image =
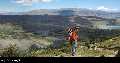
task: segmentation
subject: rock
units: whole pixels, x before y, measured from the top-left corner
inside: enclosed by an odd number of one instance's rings
[[[120,57],[120,50],[118,50],[118,53],[114,56],[116,57]]]
[[[97,47],[95,46],[94,50],[97,50]]]
[[[31,44],[31,49],[39,49],[40,47],[40,45],[38,44],[33,44],[32,46]]]
[[[118,52],[119,51],[115,51],[114,54],[116,55]]]
[[[65,43],[65,41],[61,39],[58,39],[54,41],[52,47],[55,48],[60,48],[63,43]]]
[[[46,47],[37,43],[36,43],[32,45],[31,44],[31,49],[37,49],[44,48]]]

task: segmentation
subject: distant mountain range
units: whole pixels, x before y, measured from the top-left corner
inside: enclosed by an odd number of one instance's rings
[[[67,27],[69,26],[67,25],[72,25],[76,24],[81,25],[79,26],[83,28],[98,29],[120,29],[120,12],[108,12],[97,10],[93,10],[81,8],[80,9],[76,8],[65,8],[61,9],[44,9],[34,10],[26,12],[14,12],[0,13],[1,14],[0,17],[0,23],[4,23],[9,22],[18,24],[22,26],[29,31],[34,32],[46,31],[46,32],[50,31],[54,31],[59,29],[63,29]]]
[[[68,16],[95,16],[105,18],[119,18],[120,16],[120,12],[109,12],[98,10],[93,10],[82,8],[64,8],[60,9],[44,9],[34,10],[26,12],[12,12],[0,13],[2,15],[55,15]]]
[[[97,10],[82,9],[70,8],[68,9],[46,9],[34,10],[26,12],[12,12],[4,13],[0,13],[1,14],[0,17],[0,23],[5,23],[10,22],[8,23],[16,24],[22,26],[25,31],[30,32],[36,33],[42,35],[51,34],[49,35],[54,35],[55,33],[61,32],[61,30],[65,30],[68,26],[72,26],[72,25],[76,24],[80,25],[81,29],[81,30],[96,29],[120,29],[120,12],[108,12]],[[58,33],[60,34],[62,33]],[[84,34],[86,34],[85,32]]]

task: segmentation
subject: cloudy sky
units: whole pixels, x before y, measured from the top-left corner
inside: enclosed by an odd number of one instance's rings
[[[111,11],[119,11],[120,9],[119,5],[120,6],[119,2],[120,4],[120,0],[0,0],[0,12],[22,12],[31,10],[40,9],[54,9],[58,8],[56,9],[63,8],[83,8],[94,9],[98,10]]]

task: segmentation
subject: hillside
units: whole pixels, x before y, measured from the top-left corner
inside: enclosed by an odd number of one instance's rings
[[[9,57],[7,56],[13,57],[17,57],[15,56],[20,57],[71,57],[70,53],[70,49],[69,42],[67,42],[67,41],[62,41],[55,37],[43,37],[39,35],[32,33],[29,32],[29,33],[25,31],[22,27],[14,24],[8,23],[3,23],[5,24],[0,24],[0,46],[1,44],[0,49],[0,56],[5,57]],[[92,43],[88,41],[79,41],[78,44],[79,44],[77,54],[78,52],[77,57],[99,57],[103,56],[108,57],[115,57],[113,56],[117,55],[119,49],[120,41],[119,42],[120,37],[119,37],[117,33],[117,35],[113,34],[112,36],[109,36],[109,38],[105,37],[100,39],[100,40],[105,39],[102,41],[96,41]],[[65,43],[65,42],[66,42],[66,46]],[[83,40],[82,38],[81,40]],[[57,47],[59,48],[56,48]],[[14,53],[11,53],[12,52]]]
[[[120,44],[120,40],[119,42],[120,37],[118,36],[119,37],[115,37],[111,39],[106,40],[106,41],[94,44],[95,45],[90,44],[89,43],[90,48],[88,48],[85,44],[84,46],[81,42],[81,45],[79,44],[80,45],[77,50],[78,50],[77,53],[77,57],[103,57],[101,56],[108,57],[115,57],[118,53],[119,49],[120,50],[119,46]],[[41,50],[33,51],[30,53],[34,56],[41,57],[71,57],[70,53],[70,49],[69,48],[71,47],[64,47],[60,49],[51,49]],[[94,47],[95,46],[95,49]]]
[[[0,49],[8,47],[10,44],[16,44],[18,48],[19,46],[19,49],[24,50],[25,50],[33,46],[34,45],[36,45],[32,48],[45,48],[51,45],[52,45],[53,41],[53,39],[56,39],[53,37],[43,37],[36,35],[32,34],[34,33],[27,32],[24,30],[23,29],[21,26],[12,24],[10,23],[3,23],[5,24],[0,24]]]
[[[106,12],[102,11],[94,11],[86,9],[62,9],[58,10],[54,9],[51,10],[44,9],[40,10],[34,10],[27,12],[20,13],[15,13],[15,15],[14,16],[14,12],[9,15],[0,15],[0,56],[5,57],[11,57],[15,56],[22,57],[71,57],[70,52],[70,48],[69,44],[65,39],[66,33],[68,33],[64,30],[70,26],[72,26],[76,24],[80,26],[79,37],[80,35],[80,40],[78,40],[78,44],[79,43],[77,54],[78,53],[77,57],[99,57],[103,56],[108,57],[114,57],[117,53],[119,49],[119,42],[120,36],[119,38],[120,32],[120,28],[119,12],[116,17],[113,12],[112,15],[112,19],[111,17],[111,13]]]
[[[68,26],[72,26],[72,25],[77,23],[78,24],[79,24],[81,28],[80,29],[80,34],[79,34],[82,40],[85,41],[90,42],[92,38],[92,41],[97,38],[97,40],[101,39],[102,38],[109,37],[107,38],[112,37],[113,37],[117,35],[119,35],[119,27],[115,29],[110,30],[112,29],[107,28],[107,26],[112,26],[119,25],[119,20],[113,19],[106,19],[101,17],[91,16],[71,16],[67,17],[58,15],[0,15],[0,23],[3,24],[9,22],[7,23],[11,23],[15,25],[19,25],[24,31],[28,33],[32,33],[38,35],[47,37],[51,36],[56,38],[58,39],[62,39],[60,38],[65,39],[63,38],[64,36],[65,30]],[[74,22],[71,22],[72,18]]]
[[[0,17],[0,21],[1,25],[3,22],[3,24],[8,22],[9,23],[10,23],[21,26],[25,32],[36,34],[38,35],[47,37],[50,36],[57,38],[59,41],[59,39],[63,40],[64,38],[65,30],[68,26],[72,26],[72,25],[77,23],[78,24],[79,24],[81,28],[80,29],[80,34],[79,34],[82,40],[84,41],[91,42],[89,41],[96,39],[97,37],[97,41],[98,40],[102,38],[109,37],[113,36],[111,37],[118,35],[120,31],[119,32],[119,27],[115,29],[111,30],[112,29],[107,28],[107,26],[111,26],[118,25],[119,20],[113,19],[106,19],[101,17],[91,16],[72,16],[68,17],[57,15],[20,15],[22,16],[18,15],[1,15]],[[71,22],[72,18],[74,18],[73,22]]]

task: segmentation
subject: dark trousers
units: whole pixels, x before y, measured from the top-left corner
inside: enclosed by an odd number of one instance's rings
[[[75,56],[77,51],[77,41],[73,41],[72,44],[72,46],[71,50],[72,56]]]

